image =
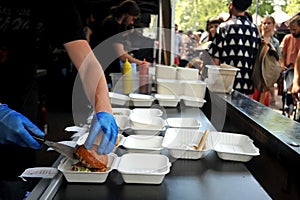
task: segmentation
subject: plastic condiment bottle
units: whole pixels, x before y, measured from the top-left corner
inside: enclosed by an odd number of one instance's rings
[[[124,94],[128,94],[132,92],[132,67],[130,63],[126,57],[126,60],[123,65],[122,69],[123,79],[123,92]]]
[[[137,69],[136,64],[137,63],[132,62],[131,64],[132,68],[133,79],[136,74],[136,70],[137,72],[136,67]]]
[[[149,80],[149,66],[147,62],[146,63],[146,59],[144,59],[142,63],[139,67],[139,93],[146,94],[148,94]]]

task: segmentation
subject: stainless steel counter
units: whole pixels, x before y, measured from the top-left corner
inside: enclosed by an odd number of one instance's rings
[[[261,185],[273,199],[300,199],[300,147],[300,123],[294,121],[279,113],[236,91],[231,94],[226,94],[211,93],[207,92],[205,98],[207,102],[202,109],[205,114],[218,131],[241,133],[247,135],[253,140],[255,145],[260,149],[260,156],[256,157],[249,162],[245,164],[247,168]]]
[[[172,165],[170,173],[166,175],[164,180],[161,185],[138,184],[127,184],[123,182],[121,175],[115,170],[110,173],[105,183],[100,184],[80,183],[68,183],[60,172],[52,181],[42,180],[31,193],[28,199],[70,199],[74,200],[79,199],[171,199],[242,199],[271,199],[261,186],[251,174],[243,163],[237,162],[225,161],[218,158],[216,152],[211,152],[207,157],[197,160],[186,160],[182,159],[176,160],[169,156]],[[200,109],[190,108],[183,107],[167,109],[164,117],[193,117],[199,119],[202,125],[199,129],[203,130],[216,130]],[[164,155],[168,155],[168,151],[164,151]],[[60,157],[54,165],[57,166]]]

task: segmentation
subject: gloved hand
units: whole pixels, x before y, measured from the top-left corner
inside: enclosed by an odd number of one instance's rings
[[[100,144],[98,148],[98,153],[101,154],[106,154],[110,153],[113,149],[115,145],[118,133],[118,128],[115,119],[112,114],[105,112],[98,112],[93,118],[91,125],[90,132],[85,142],[85,146],[88,150],[89,149],[91,148],[98,134],[101,134],[101,130],[103,133],[102,138]]]
[[[33,149],[40,149],[42,145],[31,136],[31,134],[40,137],[44,137],[45,134],[25,116],[11,109],[5,104],[1,104],[0,107],[0,143],[3,144],[15,144],[22,147],[29,147]]]

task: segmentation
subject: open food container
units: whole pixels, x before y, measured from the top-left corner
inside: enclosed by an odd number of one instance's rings
[[[68,158],[63,158],[59,164],[58,168],[63,174],[68,182],[74,182],[97,183],[101,183],[105,182],[109,173],[114,169],[121,173],[123,179],[125,183],[155,184],[161,184],[166,174],[170,172],[171,163],[169,161],[168,157],[160,154],[151,154],[135,153],[130,154],[125,154],[121,157],[117,157],[116,154],[108,154],[109,161],[108,168],[107,172],[82,172],[72,171],[72,165],[78,161],[74,161]]]
[[[143,128],[135,127],[136,126],[132,126],[129,128],[124,129],[124,132],[130,135],[158,135],[166,130],[166,127],[158,128],[147,127]]]
[[[145,115],[135,114],[134,113],[130,115],[130,120],[133,126],[139,128],[146,128],[150,127],[155,128],[161,128],[165,126],[165,121],[160,117],[154,117],[149,115]]]
[[[159,133],[164,130],[165,130],[165,122],[162,118],[163,113],[164,112],[159,109],[155,108],[137,108],[130,110],[131,109],[121,108],[113,108],[113,113],[117,124],[120,131],[124,131],[129,134],[135,134],[133,133],[145,135],[155,135]]]
[[[212,134],[209,134],[207,140],[206,140],[204,148],[200,150],[197,150],[193,145],[197,146],[204,133],[201,131],[194,129],[172,128],[168,128],[165,134],[163,141],[162,146],[167,149],[171,156],[178,159],[198,159],[206,157],[213,148],[214,143],[213,142],[213,138]]]
[[[80,162],[66,157],[62,159],[58,167],[58,170],[62,172],[68,182],[76,182],[95,183],[101,183],[105,182],[109,173],[113,169],[112,166],[115,161],[118,155],[111,153],[109,154],[108,155],[108,170],[104,172],[95,172],[77,171],[73,171],[72,169],[73,165],[78,162]]]
[[[252,140],[247,136],[242,134],[222,132],[218,132],[214,131],[209,132],[208,136],[205,142],[205,148],[202,150],[196,150],[193,146],[198,144],[204,133],[200,130],[186,129],[169,128],[166,132],[165,136],[163,140],[162,146],[168,150],[171,156],[175,158],[188,159],[196,159],[203,158],[208,155],[209,152],[214,151],[217,153],[218,157],[224,160],[244,162],[247,162],[251,160],[253,156],[259,156],[259,149],[254,145]]]
[[[134,108],[131,113],[134,114],[146,115],[149,116],[149,115],[155,117],[159,117],[163,115],[163,111],[157,108]]]
[[[144,116],[137,114],[131,114],[130,117],[130,125],[131,123],[130,129],[125,130],[125,132],[130,134],[130,131],[134,131],[135,134],[148,135],[157,135],[163,131],[165,130],[165,125],[166,127],[165,121],[160,117],[155,117],[144,115]]]
[[[207,86],[210,91],[215,92],[227,93],[231,93],[236,74],[240,69],[229,65],[223,64],[219,65],[221,66],[215,65],[206,65],[207,70],[208,68],[208,73]]]
[[[117,124],[119,130],[122,131],[126,129],[127,128],[131,127],[130,120],[129,121],[129,116],[114,116],[115,120],[116,120],[116,124]]]
[[[155,94],[155,97],[158,101],[160,106],[167,107],[177,107],[178,104],[180,100],[180,98],[175,95],[161,94]]]
[[[133,114],[133,113],[129,116],[131,117],[125,116],[115,116],[116,122],[118,127],[121,132],[123,131],[126,133],[130,135],[134,134],[141,135],[157,135],[166,130],[165,121],[160,117],[154,117],[147,115]]]
[[[164,155],[158,154],[151,154],[135,153],[130,154],[124,154],[119,160],[118,158],[119,162],[115,168],[121,173],[124,182],[129,183],[152,184],[161,184],[166,174],[168,174],[170,171],[171,164],[168,157]]]
[[[130,135],[127,137],[123,137],[119,144],[119,146],[122,146],[126,149],[128,153],[150,153],[159,154],[163,148],[162,145],[163,138],[162,136],[144,135]]]
[[[157,108],[135,108],[131,110],[132,109],[126,108],[112,108],[113,115],[116,116],[130,116],[130,114],[134,114],[149,115],[155,117],[159,117],[163,115],[163,111]]]
[[[109,92],[109,96],[111,104],[120,105],[124,106],[129,104],[130,97],[126,95],[113,92]]]
[[[77,141],[76,142],[74,141],[75,143],[74,148],[76,145],[81,146],[79,145],[84,145],[85,142],[89,134],[88,132],[79,137]],[[112,149],[112,153],[114,153],[119,145],[120,141],[122,141],[124,137],[122,134],[118,134],[117,138],[116,143],[113,150]],[[100,139],[103,137],[97,137],[95,141],[94,142],[95,145],[99,145],[100,143]]]
[[[131,114],[131,110],[128,108],[112,108],[112,112],[114,116],[129,116]]]
[[[206,103],[206,100],[201,98],[189,96],[181,96],[181,100],[182,100],[185,106],[192,107],[201,107],[199,108],[203,107],[204,103]]]
[[[253,156],[257,156],[260,155],[259,150],[253,143],[253,139],[252,141],[248,136],[242,134],[230,133],[222,132],[218,132],[217,135],[217,139],[215,142],[214,150],[218,153],[217,154],[221,159],[226,160],[234,161],[247,162],[251,160]]]
[[[166,121],[167,125],[173,128],[188,128],[197,129],[202,126],[201,125],[200,121],[194,118],[167,118]]]
[[[129,96],[131,101],[132,101],[134,106],[139,107],[150,107],[155,99],[154,97],[150,95],[142,94],[130,93]]]

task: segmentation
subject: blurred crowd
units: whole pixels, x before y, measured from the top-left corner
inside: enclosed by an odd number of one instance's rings
[[[297,63],[297,57],[300,47],[300,12],[297,13],[284,23],[286,26],[285,35],[280,35],[282,32],[282,24],[277,24],[274,18],[270,15],[266,15],[261,18],[259,25],[253,24],[252,13],[246,9],[247,5],[239,5],[238,1],[232,1],[233,5],[229,12],[230,16],[226,19],[217,16],[209,18],[206,23],[206,30],[200,29],[195,31],[189,30],[181,30],[178,24],[175,25],[176,38],[175,45],[175,59],[174,64],[180,67],[198,68],[202,75],[206,64],[214,64],[218,65],[224,63],[240,68],[247,68],[251,70],[246,70],[237,76],[245,81],[236,82],[233,88],[249,96],[267,106],[274,106],[278,105],[284,114],[293,119],[297,101],[295,94],[299,92],[298,80],[294,80],[299,77],[298,70],[293,70],[299,66]],[[250,84],[248,84],[246,79],[251,79],[253,65],[250,62],[254,63],[256,57],[259,53],[259,47],[262,41],[269,43],[275,49],[279,57],[278,61],[282,71],[275,84],[277,93],[275,93],[275,87],[265,88],[265,91],[259,91]],[[253,39],[249,37],[248,41],[243,41],[230,24],[241,24],[239,31],[245,33],[249,30],[254,35]],[[231,58],[226,54],[228,45],[232,49],[231,54],[237,58]],[[253,46],[253,49],[244,50],[249,44]],[[228,44],[228,42],[238,43],[237,38],[240,39],[240,44]],[[276,102],[276,97],[281,96],[281,102]],[[242,57],[238,56],[239,47],[241,50]],[[245,62],[247,56],[252,57]],[[251,29],[247,29],[248,26],[252,26]],[[250,65],[246,67],[248,60]],[[229,29],[233,33],[228,33]]]

